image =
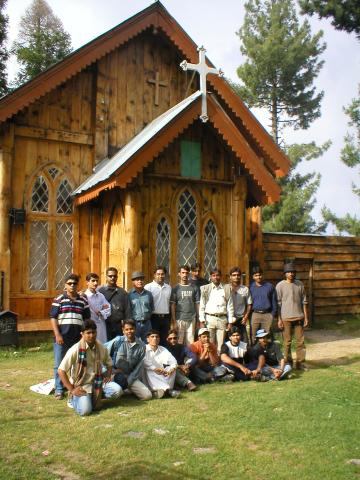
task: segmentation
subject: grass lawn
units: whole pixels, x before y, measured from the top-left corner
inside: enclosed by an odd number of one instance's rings
[[[0,356],[0,439],[0,479],[7,479],[157,479],[349,479],[360,478],[360,467],[346,462],[351,459],[360,459],[360,359],[353,359],[346,365],[316,369],[300,374],[285,382],[220,384],[204,386],[196,393],[184,393],[180,399],[162,399],[143,403],[131,397],[123,398],[89,417],[81,418],[66,406],[66,402],[33,393],[28,389],[30,385],[51,377],[52,355],[50,351],[31,352],[21,351],[17,354],[1,351]]]

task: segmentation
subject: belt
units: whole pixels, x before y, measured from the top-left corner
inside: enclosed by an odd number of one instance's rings
[[[220,318],[221,317],[227,317],[227,314],[218,314],[206,313],[206,315],[207,315]]]
[[[161,318],[165,318],[169,317],[170,314],[169,313],[165,314],[163,314],[153,313],[152,316],[155,316]]]
[[[261,314],[270,313],[270,310],[266,309],[268,310],[253,310],[254,313],[259,313]]]
[[[148,320],[135,320],[136,323],[145,323],[149,321],[151,319],[146,319]]]

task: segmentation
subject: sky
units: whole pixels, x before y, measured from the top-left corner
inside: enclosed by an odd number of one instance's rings
[[[320,145],[330,138],[332,146],[321,158],[303,163],[299,168],[300,173],[319,172],[322,176],[320,188],[317,193],[317,203],[312,214],[317,221],[321,220],[321,207],[326,206],[336,214],[341,216],[347,213],[360,217],[359,200],[351,191],[351,182],[360,183],[357,170],[346,167],[339,159],[344,136],[349,129],[343,109],[356,96],[360,79],[360,44],[355,35],[335,30],[328,20],[321,20],[314,17],[309,19],[314,33],[322,28],[327,48],[321,58],[326,62],[315,82],[318,91],[324,90],[325,94],[322,104],[322,116],[306,130],[295,131],[286,129],[286,143],[305,143],[313,141]],[[216,67],[223,70],[227,78],[238,82],[236,69],[245,60],[241,55],[239,38],[236,34],[242,24],[244,16],[244,0],[162,0],[163,5],[197,44],[206,48],[208,57]],[[54,12],[62,20],[65,30],[70,33],[74,49],[78,48],[150,5],[153,0],[62,0],[46,0]],[[16,38],[20,19],[32,0],[8,0],[7,11],[9,18],[9,44]],[[252,110],[264,127],[268,127],[268,117],[265,111]],[[10,78],[16,73],[16,63],[13,59],[9,67]],[[336,233],[335,227],[330,226],[327,233],[331,234]]]

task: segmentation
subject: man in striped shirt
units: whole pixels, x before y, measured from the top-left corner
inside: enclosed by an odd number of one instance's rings
[[[72,273],[65,278],[64,293],[54,299],[50,312],[51,323],[54,334],[54,366],[55,388],[55,398],[61,400],[64,396],[64,387],[58,375],[58,368],[67,351],[76,343],[80,340],[83,326],[83,321],[90,318],[90,309],[86,298],[77,294],[77,288],[79,281],[79,276]]]

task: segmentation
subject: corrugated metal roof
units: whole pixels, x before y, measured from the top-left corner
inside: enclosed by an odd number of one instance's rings
[[[94,169],[94,173],[71,194],[75,196],[85,192],[100,183],[108,179],[135,154],[142,148],[156,135],[166,126],[189,106],[201,96],[201,92],[197,91],[155,119],[118,152],[112,158],[106,158],[99,163]]]

